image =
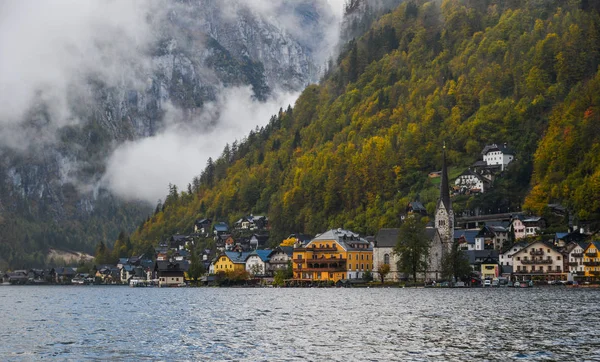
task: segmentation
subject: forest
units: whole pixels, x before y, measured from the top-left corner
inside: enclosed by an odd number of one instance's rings
[[[444,1],[408,1],[376,20],[365,34],[348,42],[319,85],[309,85],[295,103],[271,117],[269,124],[252,132],[245,138],[226,146],[218,160],[209,159],[203,172],[182,192],[172,185],[166,199],[132,236],[133,245],[140,250],[174,233],[190,232],[196,218],[207,217],[228,222],[250,213],[265,214],[270,218],[272,243],[277,243],[293,232],[315,234],[334,227],[343,227],[364,234],[373,234],[381,227],[397,227],[408,202],[419,199],[431,213],[439,194],[439,186],[426,175],[441,168],[442,144],[446,144],[451,176],[455,177],[477,160],[485,144],[506,142],[515,150],[516,159],[502,177],[497,179],[491,192],[452,200],[457,214],[476,208],[491,210],[523,210],[540,214],[547,212],[547,203],[559,203],[568,208],[576,220],[597,227],[600,216],[600,107],[599,39],[600,17],[597,8],[587,1]]]

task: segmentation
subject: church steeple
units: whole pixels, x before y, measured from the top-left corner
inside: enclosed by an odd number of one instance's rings
[[[448,175],[446,159],[446,148],[444,143],[443,152],[443,159],[440,189],[440,197],[437,206],[435,216],[435,226],[440,236],[442,243],[447,246],[452,245],[454,237],[454,216],[450,196]]]
[[[443,161],[441,178],[440,189],[440,201],[448,212],[451,208],[451,202],[449,192],[449,185],[447,168],[446,161],[446,147],[444,141],[443,150]]]

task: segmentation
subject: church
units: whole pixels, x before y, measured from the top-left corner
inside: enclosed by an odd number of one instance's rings
[[[430,246],[427,263],[428,268],[419,275],[419,279],[432,281],[442,279],[442,262],[443,258],[451,249],[454,236],[454,215],[450,198],[448,175],[444,148],[443,161],[440,186],[440,193],[435,212],[433,225],[427,227],[425,232],[430,242]],[[386,276],[386,280],[393,281],[397,281],[408,276],[399,272],[397,267],[398,255],[394,254],[393,250],[398,240],[399,228],[389,229],[381,229],[375,237],[373,253],[374,257],[374,263],[375,277],[378,277],[376,271],[379,264],[384,263],[390,265],[390,273]],[[410,212],[414,212],[411,207]]]
[[[440,186],[440,196],[438,200],[435,212],[434,223],[433,227],[427,227],[426,231],[428,235],[432,235],[430,242],[430,246],[428,258],[428,267],[424,276],[426,280],[440,280],[442,277],[442,261],[446,253],[450,252],[454,239],[454,213],[452,209],[452,205],[449,192],[449,184],[444,145],[443,157],[443,161]]]

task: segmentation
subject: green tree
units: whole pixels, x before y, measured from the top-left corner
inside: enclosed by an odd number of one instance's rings
[[[447,279],[457,278],[464,281],[469,279],[472,271],[471,265],[470,265],[467,257],[463,251],[459,249],[459,242],[454,242],[449,253],[445,254],[442,260],[442,276]]]
[[[200,258],[195,250],[192,250],[191,252],[189,269],[187,270],[188,277],[193,284],[197,285],[199,278],[206,272],[204,264]]]
[[[406,218],[400,229],[397,244],[393,251],[399,256],[398,265],[398,270],[412,276],[414,282],[416,282],[418,272],[426,270],[427,266],[427,259],[430,241],[425,232],[425,224],[420,217],[416,216]]]

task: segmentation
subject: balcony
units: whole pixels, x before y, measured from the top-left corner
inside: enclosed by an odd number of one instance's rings
[[[518,270],[514,273],[517,274],[533,274],[537,275],[548,274],[560,274],[564,272],[561,270],[553,270],[549,271],[545,270],[537,270],[533,271],[529,270],[529,271],[522,270]]]
[[[550,259],[535,259],[533,260],[522,260],[521,263],[524,264],[551,264],[554,262]]]
[[[571,257],[577,258],[581,258],[583,257],[583,253],[571,253]]]
[[[585,256],[588,257],[595,257],[593,258],[597,257],[597,252],[592,253],[588,252],[589,253],[585,253]]]
[[[313,245],[309,247],[297,248],[294,249],[294,251],[298,251],[303,252],[301,251],[307,252],[305,251],[312,252],[337,252],[338,250],[337,246],[335,244],[329,247],[317,247]]]
[[[600,262],[594,261],[589,261],[587,262],[583,262],[583,265],[586,266],[600,266]]]
[[[345,267],[333,267],[329,266],[331,267],[313,267],[298,269],[298,271],[307,272],[345,272],[347,271]]]
[[[529,254],[532,255],[544,255],[544,254],[543,250],[531,250]]]
[[[596,276],[600,276],[600,271],[590,271],[589,274],[592,275]]]
[[[303,259],[293,259],[293,262],[296,263],[302,264],[306,263],[313,264],[317,263],[318,264],[325,263],[329,264],[334,263],[346,263],[347,259],[343,258],[310,258],[306,259],[302,258]]]
[[[287,265],[288,261],[286,260],[269,260],[269,264],[274,265]],[[306,259],[294,259],[294,263],[302,263],[302,261],[295,261],[298,260],[308,260]]]
[[[579,263],[577,262],[569,262],[568,265],[572,267],[575,267],[579,265]]]

